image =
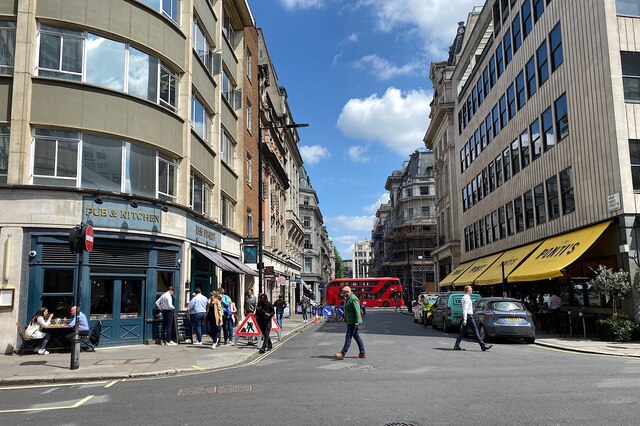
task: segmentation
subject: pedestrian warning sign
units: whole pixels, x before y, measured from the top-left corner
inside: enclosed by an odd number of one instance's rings
[[[255,318],[253,313],[249,313],[245,319],[242,322],[235,333],[238,336],[250,336],[254,337],[259,336],[262,334],[258,326]]]
[[[279,325],[274,317],[272,317],[271,320],[271,331],[281,331],[281,329]]]

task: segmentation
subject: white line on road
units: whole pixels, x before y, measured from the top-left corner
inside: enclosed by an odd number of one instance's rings
[[[0,410],[0,413],[16,413],[20,412],[43,411],[47,411],[68,409],[72,409],[77,408],[93,398],[95,395],[90,395],[72,405],[68,406],[48,407],[39,407],[20,409]]]

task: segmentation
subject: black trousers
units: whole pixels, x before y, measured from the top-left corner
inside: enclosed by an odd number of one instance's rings
[[[476,340],[482,348],[485,346],[485,343],[481,340],[477,326],[474,318],[470,314],[467,318],[466,325],[464,325],[461,321],[460,332],[455,343],[455,347],[458,347],[462,339],[466,334],[469,326],[473,332],[474,336]]]
[[[270,333],[271,329],[270,327],[271,323],[270,322],[266,324],[258,324],[261,329],[263,338],[263,342],[262,349],[265,350],[270,350],[272,347],[272,343],[270,337]]]

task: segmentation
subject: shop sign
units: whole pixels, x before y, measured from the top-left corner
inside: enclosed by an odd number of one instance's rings
[[[609,212],[612,212],[620,209],[621,208],[620,195],[619,193],[615,193],[608,196],[608,208]]]
[[[220,231],[209,225],[205,222],[190,216],[187,219],[187,239],[197,242],[211,248],[220,249],[220,244],[221,236]]]
[[[274,267],[272,266],[267,266],[266,265],[264,274],[265,278],[274,278],[275,276]]]
[[[152,232],[161,232],[161,211],[159,206],[147,205],[139,203],[137,208],[132,207],[127,200],[103,199],[103,204],[96,204],[93,197],[83,197],[83,222],[94,227],[105,228],[113,228],[123,230],[134,230]]]

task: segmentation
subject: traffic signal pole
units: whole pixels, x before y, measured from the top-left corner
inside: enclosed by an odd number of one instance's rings
[[[92,251],[94,238],[93,229],[92,225],[80,224],[69,231],[69,248],[72,253],[76,253],[77,257],[78,267],[76,277],[75,302],[76,310],[75,314],[73,346],[71,351],[70,366],[70,370],[75,370],[79,368],[81,345],[80,346],[79,330],[80,314],[81,310],[82,278],[83,271],[82,270],[84,253]]]

